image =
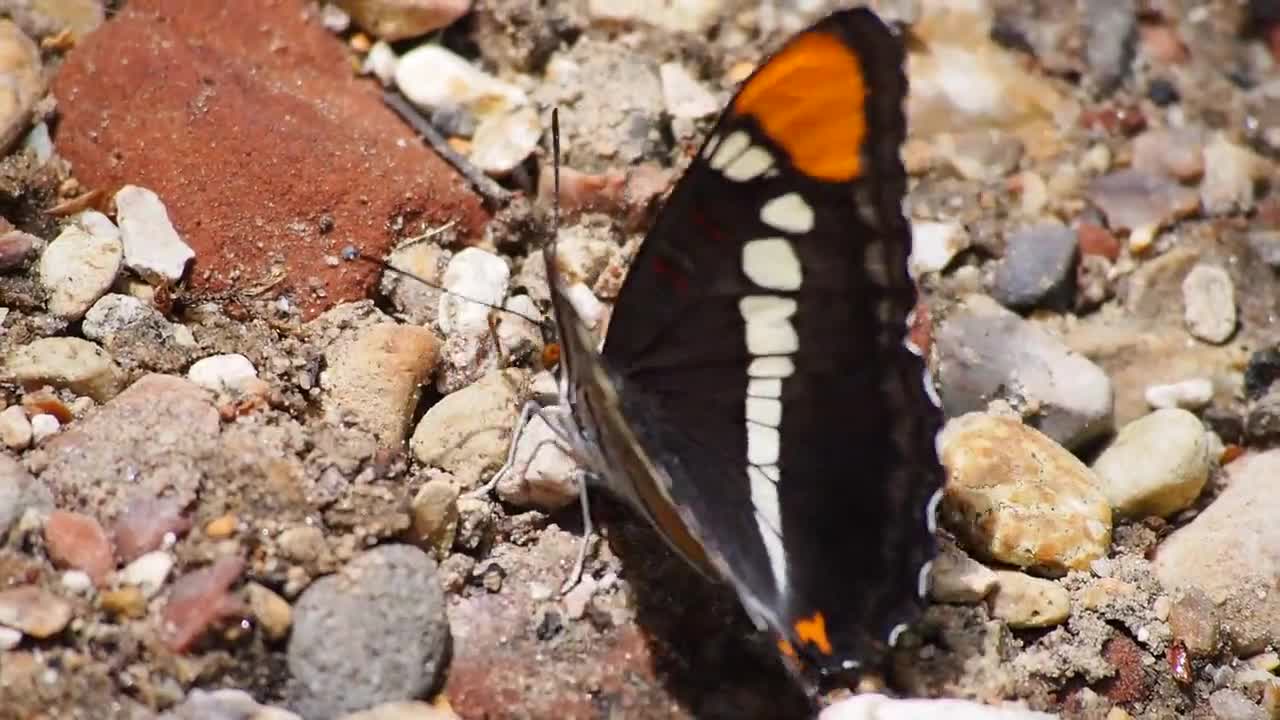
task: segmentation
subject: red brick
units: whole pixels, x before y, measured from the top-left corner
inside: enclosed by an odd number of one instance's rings
[[[189,2],[185,0],[135,0],[70,53],[53,85],[61,117],[54,142],[86,186],[113,192],[124,183],[144,186],[160,194],[178,231],[197,253],[188,283],[197,295],[266,284],[275,265],[287,271],[270,295],[286,294],[310,317],[339,302],[368,296],[378,271],[366,264],[326,264],[348,243],[377,256],[389,249],[402,218],[406,235],[453,220],[463,237],[478,237],[488,216],[463,181],[384,106],[374,82],[354,77],[341,42],[320,27],[301,0],[228,0],[224,2]]]

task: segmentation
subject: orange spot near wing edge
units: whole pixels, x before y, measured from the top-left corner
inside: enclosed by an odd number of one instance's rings
[[[814,612],[812,616],[794,621],[793,628],[798,639],[816,647],[823,655],[831,655],[833,651],[825,626],[825,616],[820,612]]]
[[[787,153],[793,166],[803,173],[825,181],[846,182],[857,178],[862,172],[862,147],[867,131],[865,102],[868,90],[862,64],[855,51],[832,33],[813,31],[797,37],[748,79],[733,103],[734,112],[754,117],[767,135]]]

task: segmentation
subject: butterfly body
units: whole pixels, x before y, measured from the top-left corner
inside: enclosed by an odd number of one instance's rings
[[[688,562],[732,584],[750,615],[776,633],[782,646],[819,670],[846,671],[878,657],[922,606],[923,582],[933,551],[931,512],[942,477],[932,442],[941,418],[927,391],[924,363],[903,340],[916,298],[906,267],[911,232],[901,210],[906,178],[897,152],[905,134],[902,44],[870,10],[837,12],[796,36],[746,80],[671,195],[634,260],[615,307],[602,354],[559,288],[559,273],[548,253],[554,310],[563,342],[561,400],[571,408],[570,436],[576,455],[605,485],[644,515]]]

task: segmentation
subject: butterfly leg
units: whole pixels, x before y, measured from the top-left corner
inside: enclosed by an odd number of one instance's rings
[[[583,517],[583,535],[580,542],[573,568],[560,589],[561,595],[566,594],[576,586],[581,579],[585,566],[586,557],[594,535],[594,526],[591,518],[588,491],[588,479],[589,473],[580,470],[577,476],[581,506]]]
[[[524,404],[512,434],[512,438],[507,457],[504,463],[482,486],[466,493],[466,497],[486,497],[495,489],[498,484],[514,467],[516,454],[520,439],[533,416],[540,415],[546,409],[536,401],[530,400]]]

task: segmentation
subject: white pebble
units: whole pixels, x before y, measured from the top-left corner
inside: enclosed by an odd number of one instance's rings
[[[32,440],[32,428],[25,412],[22,407],[16,405],[5,409],[0,415],[0,441],[11,450],[20,451],[28,447]]]
[[[460,56],[439,45],[423,43],[401,57],[394,71],[395,84],[411,102],[425,110],[464,108],[478,117],[491,113],[501,113],[528,104],[527,95],[521,90],[482,71]]]
[[[71,592],[78,594],[85,594],[91,591],[93,587],[93,582],[89,575],[83,571],[77,570],[66,570],[61,577],[61,583],[64,588]]]
[[[172,284],[181,279],[189,262],[195,257],[195,253],[178,235],[160,198],[153,191],[127,184],[115,196],[119,224],[124,246],[124,261],[126,266],[153,284]]]
[[[174,559],[169,553],[157,550],[144,554],[128,564],[118,573],[117,578],[122,584],[136,586],[149,598],[159,592],[173,567]]]
[[[500,306],[506,294],[511,270],[499,256],[471,246],[456,254],[450,261],[443,275],[442,285],[447,292],[440,297],[439,322],[443,334],[484,335],[489,332],[489,320],[490,306]]]
[[[49,437],[57,433],[60,428],[60,424],[56,417],[50,414],[42,413],[31,417],[32,437],[33,443],[38,444],[42,442]]]
[[[956,255],[969,247],[971,242],[969,234],[959,222],[939,222],[917,221],[912,224],[912,252],[907,264],[913,277],[919,277],[925,274],[942,271],[954,259]]]
[[[663,63],[659,68],[664,103],[669,114],[674,117],[695,119],[710,116],[719,111],[721,105],[712,94],[687,71],[682,64],[674,62]]]
[[[256,379],[258,375],[255,366],[242,354],[223,354],[203,358],[192,364],[187,373],[187,378],[197,385],[214,392],[227,392],[239,389],[248,380]]]
[[[361,72],[374,75],[385,86],[389,86],[395,81],[395,74],[399,59],[389,44],[384,41],[378,41],[372,46],[363,63]]]
[[[1168,408],[1199,409],[1205,407],[1212,401],[1214,388],[1211,380],[1204,378],[1195,378],[1173,383],[1147,386],[1144,396],[1149,406],[1158,409]]]
[[[16,648],[20,643],[23,637],[23,633],[15,629],[4,626],[0,626],[0,651],[7,651]]]
[[[509,112],[489,114],[481,120],[472,137],[471,163],[489,175],[505,176],[515,169],[534,151],[542,137],[541,121],[536,110],[531,107],[520,107]]]
[[[42,255],[39,265],[40,282],[49,291],[48,308],[49,312],[63,319],[74,320],[80,319],[95,301],[111,287],[121,267],[124,251],[121,241],[113,235],[96,235],[75,226],[68,226],[52,241]]]

